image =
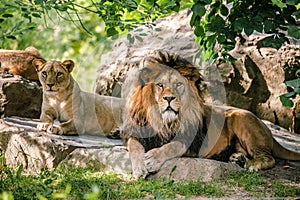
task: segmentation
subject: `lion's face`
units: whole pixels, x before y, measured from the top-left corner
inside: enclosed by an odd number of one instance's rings
[[[56,61],[52,61],[46,62],[42,60],[38,59],[37,59],[33,61],[34,65],[35,66],[38,73],[39,79],[43,87],[43,91],[47,94],[54,94],[63,90],[69,85],[71,78],[70,72],[73,70],[74,66],[74,62],[70,60],[67,60],[62,62]]]
[[[194,124],[198,125],[201,121],[201,117],[203,112],[203,104],[201,99],[194,90],[192,86],[195,83],[181,75],[178,71],[165,65],[157,63],[150,63],[139,72],[139,79],[136,83],[138,85],[129,96],[126,109],[129,115],[128,122],[129,125],[132,121],[139,126],[142,127],[149,124],[161,137],[168,137],[173,133],[180,131],[187,128],[188,124]]]
[[[163,70],[159,75],[154,81],[154,97],[157,103],[159,111],[161,115],[162,120],[166,123],[170,123],[170,122],[178,120],[181,110],[181,106],[185,98],[186,88],[188,84],[186,79],[182,76],[175,70],[170,69],[168,70]]]

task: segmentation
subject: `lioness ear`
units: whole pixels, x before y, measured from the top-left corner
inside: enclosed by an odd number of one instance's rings
[[[39,72],[43,67],[46,62],[46,61],[42,59],[38,59],[36,58],[32,61],[32,65],[35,67],[36,71],[38,71]]]
[[[62,65],[68,70],[69,74],[73,69],[75,65],[73,61],[71,60],[66,60],[62,62]]]

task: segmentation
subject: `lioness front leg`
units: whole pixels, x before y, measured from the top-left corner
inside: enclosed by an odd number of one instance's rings
[[[76,128],[74,124],[74,121],[71,119],[65,122],[59,124],[61,125],[56,126],[53,126],[52,132],[53,134],[64,135],[62,134],[67,135],[76,135],[77,133]]]
[[[186,151],[186,145],[181,142],[177,141],[173,141],[173,142],[166,144],[159,148],[156,148],[152,149],[145,154],[144,161],[146,167],[149,172],[157,172],[166,161],[172,159],[172,158],[181,157]]]
[[[146,167],[144,164],[144,158],[145,150],[143,146],[134,138],[129,138],[128,142],[127,143],[127,148],[129,152],[132,166],[132,174],[135,179],[139,179],[141,177],[145,178],[148,174],[148,172]]]

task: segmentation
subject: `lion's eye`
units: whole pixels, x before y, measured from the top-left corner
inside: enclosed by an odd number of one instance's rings
[[[163,84],[161,83],[157,83],[156,85],[161,88],[163,87]]]
[[[184,85],[183,84],[182,82],[178,82],[175,84],[176,88],[178,88]]]
[[[58,72],[57,74],[57,78],[59,78],[63,76],[63,73],[62,72]]]
[[[42,71],[41,73],[43,77],[46,77],[47,76],[47,72],[46,71]]]

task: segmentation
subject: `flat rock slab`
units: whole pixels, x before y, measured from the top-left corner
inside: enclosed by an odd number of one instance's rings
[[[63,165],[82,166],[92,166],[96,169],[102,170],[105,168],[121,174],[129,174],[131,171],[131,166],[129,154],[125,149],[120,139],[110,139],[110,138],[86,135],[72,136],[60,136],[37,131],[36,127],[39,121],[30,119],[12,117],[0,120],[0,147],[4,154],[8,165],[16,168],[22,164],[25,173],[35,173],[40,171],[44,168],[50,169],[55,167],[59,164]],[[185,158],[177,158],[166,162],[158,173],[152,175],[153,178],[164,177],[170,178],[176,181],[182,180],[199,179],[203,181],[208,181],[226,176],[232,173],[236,173],[242,170],[239,166],[231,163],[225,163],[217,161],[198,158]],[[277,134],[276,138],[279,138],[284,145],[295,150],[299,150],[300,146],[300,141],[299,136],[293,135],[270,123],[267,125],[273,129]],[[285,133],[283,138],[281,133]]]

